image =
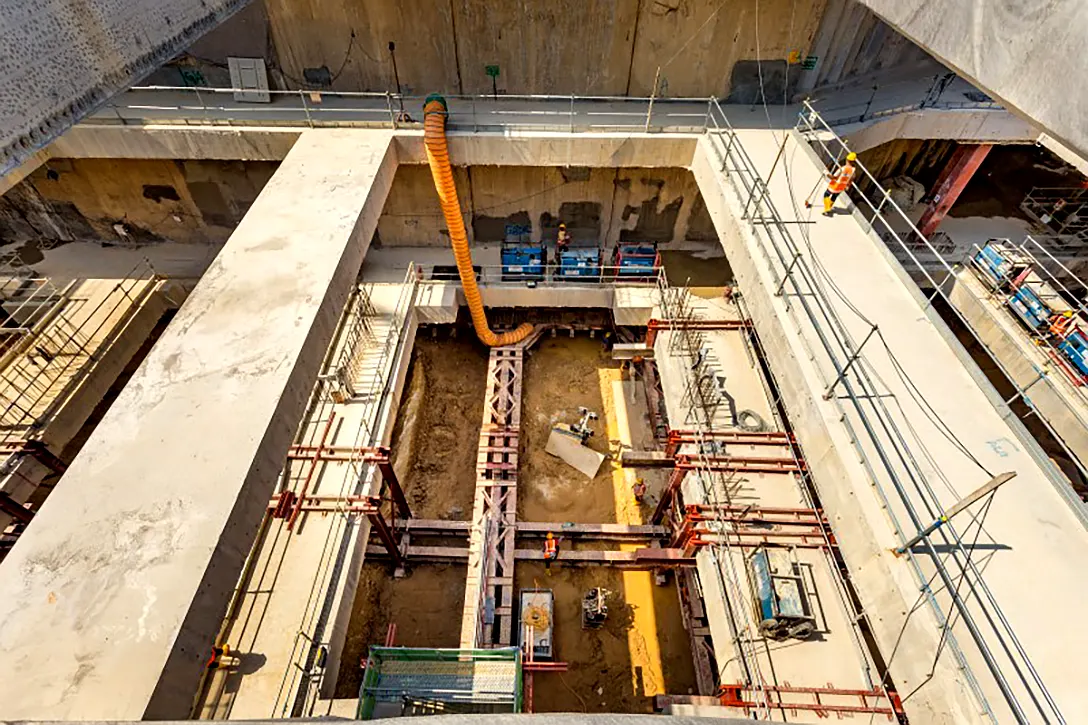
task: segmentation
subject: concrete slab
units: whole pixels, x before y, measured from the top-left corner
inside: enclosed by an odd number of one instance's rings
[[[160,719],[188,717],[208,649],[216,635],[329,340],[362,261],[398,163],[389,133],[346,130],[304,132],[160,341],[108,413],[68,472],[69,484],[53,492],[36,524],[0,569],[0,670],[23,675],[0,680],[6,718]]]
[[[595,477],[606,456],[583,445],[571,435],[553,428],[550,434],[545,448],[546,452],[561,459],[590,479]]]
[[[889,555],[897,540],[894,525],[915,533],[902,503],[908,501],[926,516],[937,516],[931,495],[947,506],[986,480],[986,474],[935,426],[931,416],[938,415],[979,462],[993,471],[1017,470],[1019,485],[1005,487],[989,509],[983,530],[969,520],[959,525],[980,537],[974,554],[995,597],[1069,722],[1088,718],[1085,699],[1063,653],[1088,646],[1088,631],[1056,631],[1038,616],[1036,591],[1045,591],[1063,601],[1088,598],[1088,585],[1077,573],[1088,550],[1088,534],[1052,482],[1059,474],[1002,404],[970,360],[878,238],[849,213],[797,227],[802,258],[820,266],[836,288],[828,303],[855,342],[877,323],[888,345],[867,350],[865,369],[879,382],[877,396],[855,404],[822,394],[836,373],[809,318],[804,315],[805,298],[774,296],[784,264],[771,252],[778,240],[767,229],[737,222],[743,201],[723,174],[718,154],[709,138],[693,169],[769,357],[823,501],[840,534],[840,546],[883,652],[896,652],[890,668],[899,690],[912,692],[907,715],[938,723],[980,721],[979,704],[970,691],[973,675],[1000,722],[1013,718],[973,639],[959,619],[952,633],[965,658],[956,663],[932,613],[918,594],[918,583],[907,561]],[[770,180],[771,199],[786,218],[805,218],[800,202],[822,172],[808,152],[791,140],[777,175]],[[783,140],[780,133],[744,129],[737,137],[761,174],[768,174]],[[906,445],[926,480],[916,479],[899,493],[891,484],[889,470],[906,477],[899,458],[885,466],[869,438],[882,441],[885,452]],[[1007,675],[1015,678],[1007,637],[999,640],[992,608],[971,600],[968,606],[985,629],[983,639],[998,656]],[[861,412],[906,432],[906,439],[892,444],[878,428],[867,434]],[[1034,707],[1022,679],[1010,683],[1024,707]],[[916,556],[925,578],[933,574],[931,562]],[[947,591],[936,593],[938,603],[950,613]]]

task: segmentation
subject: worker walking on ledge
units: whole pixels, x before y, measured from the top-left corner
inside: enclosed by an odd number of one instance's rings
[[[555,537],[551,532],[547,532],[545,541],[543,556],[546,570],[550,576],[550,568],[552,561],[558,560],[559,552],[559,539]]]
[[[831,178],[823,198],[825,216],[831,216],[834,204],[840,194],[848,189],[852,183],[856,172],[855,162],[857,158],[857,153],[849,152],[846,158],[846,162]]]

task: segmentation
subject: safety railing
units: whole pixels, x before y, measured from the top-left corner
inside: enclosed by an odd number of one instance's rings
[[[150,122],[175,122],[205,125],[288,125],[295,126],[352,125],[387,128],[422,128],[424,97],[391,93],[291,90],[269,90],[269,102],[238,101],[235,96],[253,92],[247,89],[175,86],[137,86],[114,98],[85,121],[97,124],[139,125]],[[710,99],[610,96],[538,95],[446,95],[449,128],[479,131],[519,128],[571,132],[646,131],[700,132],[705,131]]]
[[[376,479],[375,466],[360,459],[348,461],[339,493],[334,525],[329,526],[319,559],[314,566],[314,579],[296,634],[288,663],[270,717],[295,717],[310,713],[321,689],[325,673],[324,664],[319,664],[320,652],[332,644],[325,639],[334,602],[342,585],[343,568],[349,564],[341,555],[352,539],[361,535],[353,525],[355,519],[343,502],[345,497],[369,494]],[[356,359],[363,354],[374,360],[373,369],[366,375],[368,365],[354,368],[363,375],[352,380],[351,401],[365,406],[350,449],[381,445],[383,412],[392,404],[392,386],[397,377],[396,362],[402,354],[419,287],[417,265],[409,264],[398,297],[390,314],[377,311],[369,300],[349,307],[349,317],[341,326],[341,333],[346,339],[329,372],[346,360]],[[336,403],[331,394],[336,382],[323,375],[314,394],[319,405],[309,416],[298,440],[314,445],[315,421],[323,421]],[[374,315],[366,328],[372,331],[384,314],[388,314],[388,331],[377,346],[373,333],[356,335],[351,332],[357,327],[353,318],[358,315]],[[348,350],[346,345],[362,345],[366,351]]]
[[[801,338],[815,360],[831,369],[825,397],[839,408],[857,452],[881,496],[901,544],[905,543],[929,522],[944,515],[943,508],[920,461],[926,448],[911,428],[906,430],[893,413],[894,395],[884,384],[862,348],[879,333],[874,324],[859,344],[850,333],[828,291],[829,281],[821,279],[820,269],[773,204],[768,184],[775,167],[764,180],[720,107],[714,104],[709,135],[722,174],[739,197],[765,261],[777,279],[775,295],[786,300],[786,311],[802,330],[812,330]],[[996,715],[966,657],[951,623],[958,618],[1018,723],[1033,720],[1024,707],[1033,709],[1045,720],[1065,721],[967,550],[956,527],[949,523],[936,534],[923,539],[919,550],[905,553],[920,589],[960,670],[990,719],[997,723]],[[835,163],[847,149],[811,106],[806,103],[796,130],[825,152],[824,163]],[[948,614],[932,588],[924,563],[940,581],[953,612]],[[1007,671],[1013,671],[1024,687],[1031,703],[1023,704],[1011,685]],[[885,191],[874,209],[881,212],[890,201]],[[948,552],[953,572],[937,552],[937,545]],[[829,153],[828,142],[842,146],[841,153]],[[886,223],[878,212],[873,223]],[[1001,644],[995,651],[991,639]],[[783,151],[790,138],[783,138]],[[900,521],[903,511],[909,521]]]
[[[924,109],[1005,111],[1001,105],[954,74],[934,75],[927,84],[921,79],[906,79],[890,82],[873,83],[867,95],[860,88],[855,90],[843,89],[836,90],[829,100],[834,101],[850,95],[858,95],[858,101],[830,106],[817,101],[811,101],[828,124],[834,127],[877,120]]]
[[[99,351],[107,348],[122,332],[126,323],[155,288],[159,278],[149,262],[143,260],[118,281],[107,280],[89,293],[81,281],[73,281],[58,289],[50,280],[12,276],[0,278],[0,304],[6,319],[0,331],[3,350],[0,354],[0,455],[6,456],[0,472],[8,472],[28,441],[38,438],[97,361]]]
[[[135,87],[113,98],[85,121],[97,124],[137,125],[158,122],[209,125],[282,125],[312,127],[328,125],[351,125],[397,129],[422,127],[423,96],[392,93],[309,90],[269,90],[267,103],[243,100],[253,89],[156,85]],[[502,129],[524,129],[572,132],[702,132],[709,128],[711,97],[650,97],[533,94],[461,95],[444,95],[448,105],[448,124],[451,129],[482,131]],[[933,98],[933,92],[919,89],[920,99],[903,104],[893,101],[902,95],[894,86],[857,103],[838,106],[831,110],[834,125],[869,120],[924,108],[1004,110],[993,100],[956,100]]]
[[[1042,187],[1033,187],[1021,202],[1020,209],[1049,232],[1056,246],[1065,247],[1074,246],[1082,250],[1088,240],[1088,189],[1082,187],[1064,188]]]
[[[1068,446],[1046,415],[1037,409],[1027,390],[1016,382],[1016,378],[964,313],[964,305],[969,304],[987,319],[998,322],[1001,312],[969,286],[960,283],[958,276],[964,268],[963,263],[950,261],[935,239],[926,238],[888,192],[860,161],[856,161],[858,180],[847,193],[865,219],[868,232],[873,232],[882,239],[905,270],[923,286],[931,290],[924,309],[928,311],[934,301],[940,298],[995,368],[1010,382],[1016,392],[1006,403],[1022,400],[1028,408],[1023,416],[1034,415],[1050,432],[1086,481],[1088,481],[1088,462],[1082,461]],[[849,148],[812,107],[806,103],[795,129],[807,139],[821,161],[831,169],[843,164]],[[1081,505],[1079,496],[1071,487],[1063,485],[1058,489],[1071,504],[1075,513],[1088,526],[1088,511]],[[1045,377],[1046,371],[1037,368],[1038,373]],[[951,299],[954,287],[956,300]]]
[[[648,268],[612,266],[590,267],[563,266],[552,264],[539,265],[474,265],[476,280],[480,286],[513,286],[517,287],[532,286],[560,289],[580,285],[599,287],[632,286],[654,287],[665,277],[664,267]],[[460,282],[460,278],[455,265],[437,265],[430,264],[417,266],[422,283]]]

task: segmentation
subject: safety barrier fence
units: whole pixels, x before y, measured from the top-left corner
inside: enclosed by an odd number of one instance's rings
[[[330,416],[336,402],[330,393],[337,384],[334,372],[343,364],[363,375],[352,382],[349,403],[361,403],[364,407],[351,449],[357,451],[364,447],[381,445],[383,413],[392,405],[393,387],[398,374],[397,361],[403,353],[419,287],[418,273],[414,264],[409,264],[396,302],[390,314],[376,310],[369,300],[351,304],[338,336],[346,341],[338,355],[330,356],[331,361],[314,394],[315,402],[296,440],[306,445],[316,445],[319,425]],[[332,610],[342,584],[347,551],[356,539],[364,546],[366,539],[355,525],[359,515],[348,510],[347,497],[367,494],[379,477],[374,463],[364,463],[361,455],[345,467],[333,524],[329,526],[319,560],[314,564],[314,577],[279,690],[272,708],[271,717],[296,717],[311,713],[319,697],[326,672],[325,656],[333,646],[326,636],[331,623]],[[378,319],[387,316],[388,331],[379,342],[373,333]],[[369,332],[354,333],[361,326],[353,319],[360,315],[374,315],[370,323],[362,323]],[[356,361],[364,353],[369,360],[362,368]],[[357,291],[359,295],[367,295],[366,289]],[[363,351],[348,346],[361,346]]]
[[[0,270],[0,304],[4,317],[0,332],[0,451],[7,459],[0,471],[8,472],[29,441],[39,437],[75,389],[83,382],[101,355],[122,334],[127,322],[157,288],[160,278],[147,260],[143,260],[120,279],[107,281],[92,290],[79,280],[69,282],[59,289],[49,278],[26,277],[25,270]]]
[[[638,286],[655,287],[664,276],[663,268],[646,268],[610,266],[590,267],[564,267],[554,264],[540,265],[473,265],[477,282],[482,286],[529,286],[552,287],[558,289],[578,285],[615,287],[620,286]],[[422,283],[461,281],[456,268],[452,265],[417,265]]]
[[[820,101],[812,101],[828,124],[834,127],[877,120],[924,109],[948,110],[983,110],[1004,111],[1001,105],[954,74],[936,74],[926,83],[923,79],[909,78],[888,82],[875,82],[867,86],[869,91],[866,95],[861,91],[868,84],[860,84],[856,90],[841,89],[832,93],[824,92],[817,94],[827,96],[832,105],[827,105]],[[845,104],[837,103],[839,99],[850,95],[862,96],[855,102]]]
[[[294,126],[351,125],[386,128],[422,128],[424,96],[366,92],[270,90],[268,102],[255,103],[235,99],[253,91],[244,89],[176,86],[146,86],[133,88],[112,100],[87,120],[97,124],[136,125],[149,122],[176,122],[205,125],[289,125]],[[650,131],[696,132],[705,130],[711,99],[610,96],[542,95],[453,95],[444,95],[448,108],[448,128],[480,130],[518,128],[559,131]]]
[[[804,332],[800,340],[809,347],[813,359],[832,370],[825,397],[839,407],[855,448],[885,504],[901,545],[945,512],[920,461],[925,457],[925,444],[892,413],[896,398],[879,377],[864,348],[877,332],[875,325],[860,344],[850,334],[833,301],[820,268],[775,207],[768,186],[774,168],[764,180],[720,106],[713,104],[709,137],[723,175],[740,198],[760,251],[777,280],[775,293],[786,301],[786,312]],[[1019,723],[1038,719],[1065,722],[954,526],[949,524],[906,554],[922,595],[943,631],[943,639],[987,716],[995,723],[999,720],[965,655],[960,639],[951,627],[959,620],[1010,711]],[[806,104],[796,129],[804,139],[825,150],[828,143],[845,146],[811,106]],[[880,214],[890,201],[884,191],[872,223],[887,224]],[[935,591],[928,582],[931,575],[938,579],[944,592]],[[1023,688],[1018,694],[1010,682],[1010,672]],[[938,548],[949,552],[947,562],[938,554]],[[834,162],[840,154],[829,154],[825,162]],[[951,612],[938,599],[938,593],[948,602]]]
[[[960,282],[959,277],[965,270],[965,263],[949,261],[933,239],[926,238],[888,192],[859,160],[857,166],[859,183],[855,183],[847,193],[865,219],[867,230],[878,235],[909,274],[928,290],[928,299],[923,309],[928,311],[936,299],[940,298],[995,368],[1010,382],[1016,392],[1005,403],[1021,400],[1026,406],[1025,417],[1032,414],[1046,427],[1078,470],[1083,480],[1088,481],[1088,463],[1072,451],[1047,416],[1037,409],[1027,389],[1018,384],[1015,377],[963,311],[968,304],[981,316],[998,324],[1002,311],[966,284]],[[822,162],[832,169],[844,162],[848,147],[813,108],[806,104],[795,129],[806,138]],[[1060,480],[1057,487],[1078,517],[1088,526],[1088,513],[1077,494],[1058,473]],[[1070,271],[1033,239],[1031,245],[1038,255],[1045,254],[1049,265],[1057,265],[1074,277]],[[1035,370],[1041,379],[1051,373],[1036,365]],[[1071,408],[1070,413],[1083,422],[1083,417]],[[951,299],[954,287],[956,300]]]
[[[422,127],[423,96],[388,93],[309,90],[269,90],[267,103],[239,100],[254,92],[250,89],[155,85],[135,87],[112,99],[86,120],[96,124],[137,125],[158,122],[226,126],[281,125],[310,127],[352,125],[395,129]],[[444,95],[448,105],[448,128],[479,131],[503,129],[578,132],[638,131],[702,132],[711,128],[709,116],[716,99],[704,97],[650,97],[530,94]],[[880,102],[877,98],[834,108],[834,125],[861,122],[927,108],[943,109],[1004,110],[998,103],[988,100],[934,98],[932,89],[911,103]],[[893,89],[880,93],[893,99],[903,91]]]

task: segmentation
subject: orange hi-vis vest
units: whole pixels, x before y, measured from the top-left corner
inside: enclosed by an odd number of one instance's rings
[[[556,558],[558,551],[558,543],[556,539],[552,538],[553,539],[546,539],[545,541],[544,554],[546,558]]]
[[[1062,336],[1066,335],[1075,324],[1075,318],[1058,315],[1053,318],[1050,327],[1050,331],[1056,335]]]
[[[836,176],[834,176],[828,185],[828,191],[835,193],[840,193],[844,191],[849,187],[854,177],[856,169],[853,164],[848,163],[842,167]]]

